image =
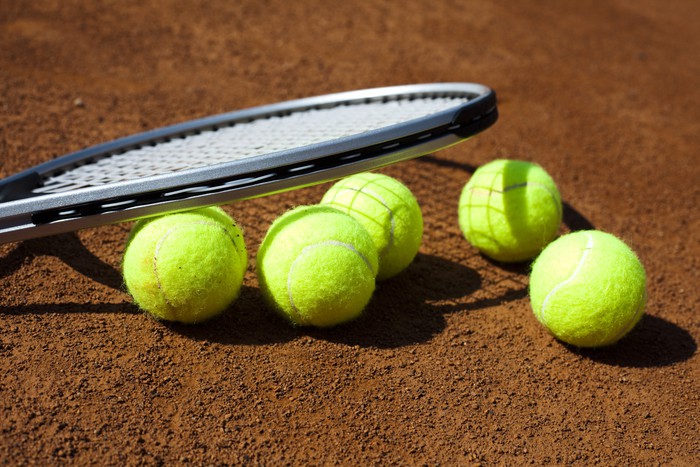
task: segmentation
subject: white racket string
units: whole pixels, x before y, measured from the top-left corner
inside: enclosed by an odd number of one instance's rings
[[[33,189],[32,193],[41,194],[68,192],[84,188],[117,183],[260,156],[280,151],[307,146],[359,134],[433,114],[469,101],[469,97],[464,96],[446,97],[414,97],[387,101],[361,102],[326,108],[312,109],[240,123],[158,143],[111,155],[47,178],[42,185]]]

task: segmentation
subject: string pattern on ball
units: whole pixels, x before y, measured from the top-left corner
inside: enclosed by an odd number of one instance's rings
[[[380,257],[384,256],[392,247],[394,243],[395,231],[395,218],[393,210],[389,206],[387,201],[379,194],[371,190],[366,186],[359,188],[340,186],[337,190],[333,198],[330,202],[333,203],[338,193],[342,191],[348,191],[355,192],[356,195],[363,194],[370,196],[377,201],[387,210],[389,217],[389,223],[388,240],[387,244],[379,253]],[[354,197],[352,202],[347,207],[348,211],[352,209],[356,197]],[[373,182],[368,180],[367,185],[371,184]]]
[[[515,184],[506,187],[501,190],[491,187],[475,186],[469,188],[470,195],[468,204],[471,204],[474,196],[482,195],[489,198],[494,194],[504,194],[516,189],[531,187],[541,188],[548,192],[552,198],[552,200],[557,209],[558,214],[562,216],[561,205],[558,199],[558,194],[552,191],[549,187],[544,184],[533,182],[523,182]],[[490,219],[490,210],[487,213]]]

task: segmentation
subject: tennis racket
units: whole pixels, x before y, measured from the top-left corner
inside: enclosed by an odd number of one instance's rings
[[[52,235],[105,224],[253,198],[333,180],[433,152],[460,142],[490,127],[497,119],[495,92],[484,86],[466,82],[389,87],[341,93],[290,101],[212,116],[129,136],[60,157],[0,181],[0,243]]]

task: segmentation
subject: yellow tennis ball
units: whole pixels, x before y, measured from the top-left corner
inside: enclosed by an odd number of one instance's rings
[[[641,320],[646,302],[646,277],[644,268],[634,252],[623,242],[611,234],[598,231],[579,231],[564,236],[551,243],[534,262],[530,279],[531,304],[536,317],[559,340],[580,347],[597,347],[613,344],[628,333]]]
[[[409,189],[395,178],[375,173],[362,173],[345,178],[331,187],[322,199],[321,204],[331,206],[356,218],[370,234],[376,245],[379,255],[379,269],[377,279],[382,280],[394,276],[405,269],[414,259],[421,245],[423,230],[423,218],[418,202]]]
[[[355,219],[333,208],[322,206],[302,206],[285,213],[273,223],[263,241],[257,256],[257,271],[261,290],[271,308],[296,325],[324,327],[333,326],[353,319],[359,316],[369,301],[375,288],[375,278],[378,267],[377,251],[369,234]]]
[[[466,239],[484,254],[498,261],[507,262],[518,262],[534,258],[556,235],[562,220],[562,204],[559,192],[553,180],[540,166],[528,162],[511,160],[495,160],[477,169],[462,191],[459,203],[459,225]]]
[[[247,252],[241,230],[221,208],[212,207],[141,220],[136,223],[129,238],[123,260],[123,272],[127,289],[139,307],[160,319],[188,323],[202,322],[219,314],[232,303],[239,293],[247,265]]]

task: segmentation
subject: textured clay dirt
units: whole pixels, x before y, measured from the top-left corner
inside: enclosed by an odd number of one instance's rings
[[[700,3],[694,1],[613,0],[606,2],[475,1],[331,2],[298,1],[106,2],[0,1],[0,177],[89,145],[187,119],[287,99],[338,91],[407,83],[475,81],[496,89],[502,117],[492,129],[454,148],[382,170],[408,184],[422,205],[426,231],[419,255],[408,271],[380,285],[363,318],[332,330],[293,329],[264,308],[255,276],[255,253],[272,219],[295,205],[318,202],[327,185],[226,206],[244,228],[252,259],[240,299],[219,319],[197,326],[162,324],[137,311],[124,291],[119,266],[130,224],[106,226],[72,234],[0,246],[0,464],[346,464],[463,464],[700,465],[699,384],[700,230],[700,80]],[[458,192],[477,166],[501,157],[536,161],[556,179],[566,203],[562,232],[593,227],[619,235],[636,251],[647,269],[649,301],[645,318],[627,338],[610,348],[582,351],[558,343],[534,320],[527,294],[529,265],[506,266],[487,260],[463,240],[456,222]]]

